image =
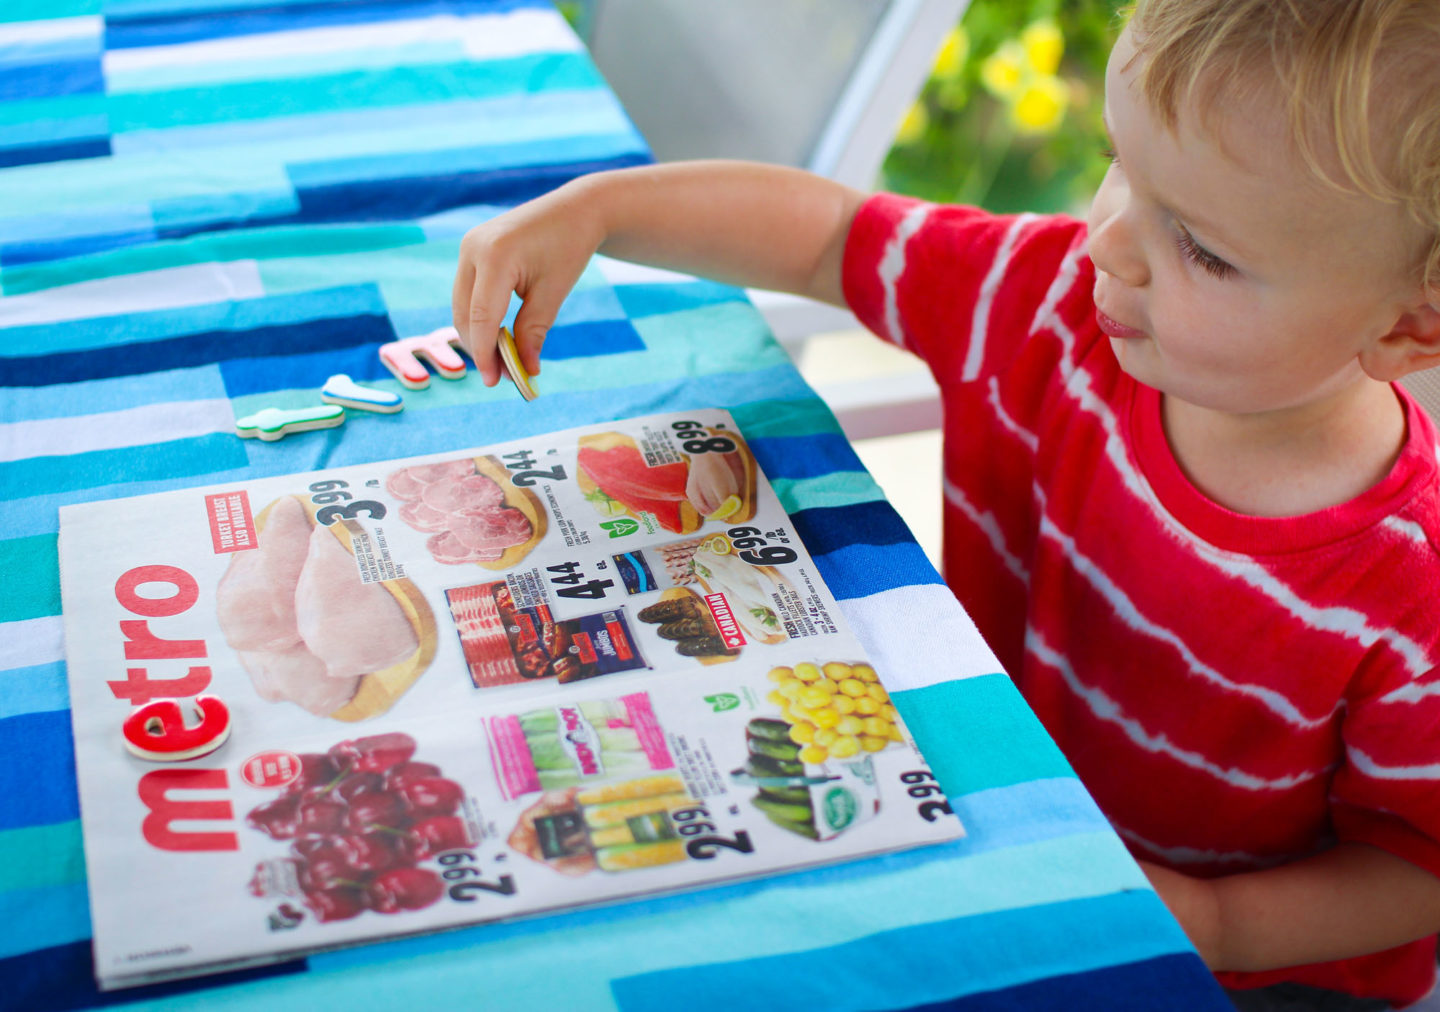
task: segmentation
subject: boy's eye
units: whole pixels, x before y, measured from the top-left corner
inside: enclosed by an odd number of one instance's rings
[[[1223,279],[1234,273],[1234,268],[1224,260],[1199,245],[1186,229],[1180,228],[1176,236],[1176,245],[1187,260],[1201,268],[1214,277]]]

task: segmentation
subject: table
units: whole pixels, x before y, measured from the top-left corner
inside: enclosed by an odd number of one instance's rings
[[[565,306],[545,348],[544,397],[534,405],[472,377],[409,396],[405,412],[263,444],[233,436],[233,419],[266,405],[305,405],[331,372],[399,390],[376,358],[376,345],[448,323],[450,281],[461,235],[503,206],[591,170],[648,161],[647,149],[563,20],[545,3],[508,0],[8,0],[0,14],[0,470],[0,938],[0,1006],[37,1010],[117,1004],[149,1008],[383,1008],[395,1006],[671,1010],[723,999],[728,1008],[1229,1008],[1213,980],[840,433],[739,290],[597,258]],[[956,843],[681,895],[355,948],[285,965],[101,996],[94,988],[60,616],[56,510],[64,504],[472,446],[596,421],[702,406],[733,412],[847,617],[871,653],[969,833]]]

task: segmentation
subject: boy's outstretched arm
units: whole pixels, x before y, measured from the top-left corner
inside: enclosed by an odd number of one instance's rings
[[[1345,843],[1311,857],[1267,870],[1203,880],[1145,862],[1139,862],[1155,888],[1212,970],[1255,971],[1352,957],[1393,947],[1440,931],[1440,877],[1381,849],[1358,843]]]
[[[700,161],[641,167],[584,176],[471,230],[463,239],[452,296],[454,324],[488,386],[498,381],[500,367],[494,346],[512,291],[523,300],[513,328],[526,369],[539,372],[539,349],[560,305],[595,252],[741,285],[781,290],[842,304],[841,266],[846,235],[863,193],[798,169],[733,161]]]

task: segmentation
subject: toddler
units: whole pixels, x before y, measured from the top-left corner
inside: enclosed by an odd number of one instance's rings
[[[952,588],[1198,949],[1243,1006],[1325,995],[1340,1008],[1380,1008],[1417,1001],[1433,986],[1440,913],[1440,506],[1435,428],[1394,380],[1440,362],[1440,3],[1435,0],[1140,0],[1109,61],[1104,108],[1114,158],[1085,223],[1062,216],[1006,216],[857,191],[795,170],[733,162],[681,163],[585,177],[475,229],[463,241],[454,294],[454,320],[487,383],[497,381],[496,333],[513,290],[523,301],[514,329],[530,370],[559,305],[595,251],[746,285],[778,288],[850,306],[874,332],[924,358],[944,395],[946,572]]]

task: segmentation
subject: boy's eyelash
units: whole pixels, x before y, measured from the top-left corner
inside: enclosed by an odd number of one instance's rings
[[[1187,259],[1214,277],[1222,279],[1234,273],[1234,268],[1224,260],[1200,246],[1187,230],[1180,229],[1176,237],[1176,245]]]
[[[1113,147],[1107,144],[1101,148],[1100,152],[1103,158],[1112,163],[1118,163],[1118,156]]]

